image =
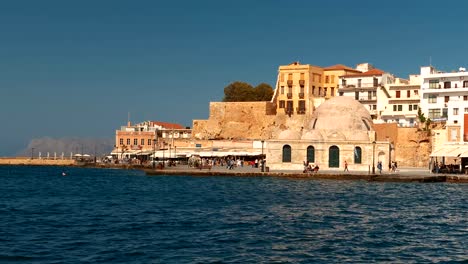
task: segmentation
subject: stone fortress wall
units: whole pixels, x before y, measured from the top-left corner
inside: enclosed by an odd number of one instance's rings
[[[304,124],[309,124],[313,112],[302,115],[294,115],[290,117],[281,113],[276,114],[274,104],[270,102],[210,102],[210,114],[208,120],[193,120],[193,137],[197,140],[266,140],[277,138],[280,133],[285,130],[294,130],[299,131],[303,129]],[[389,124],[373,124],[377,135],[377,141],[389,141],[393,143],[392,155],[392,159],[397,162],[399,167],[427,167],[430,158],[431,146],[430,135],[425,131],[421,131],[416,128],[400,128],[394,123]]]

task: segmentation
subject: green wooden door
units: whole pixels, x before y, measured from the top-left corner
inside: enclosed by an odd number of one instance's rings
[[[339,148],[336,146],[331,146],[329,149],[329,168],[339,168]]]

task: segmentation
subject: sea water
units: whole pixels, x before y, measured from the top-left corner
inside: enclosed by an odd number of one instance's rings
[[[17,263],[342,263],[346,262],[365,263],[373,262],[388,263],[468,262],[468,185],[443,183],[380,183],[361,181],[331,181],[252,177],[248,178],[234,177],[146,176],[142,171],[51,167],[23,167],[7,166],[0,169],[0,262]]]

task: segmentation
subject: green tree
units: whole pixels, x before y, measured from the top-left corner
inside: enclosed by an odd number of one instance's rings
[[[273,89],[269,84],[263,83],[261,83],[254,88],[255,98],[256,100],[254,101],[270,101],[272,98],[274,91],[273,93]]]
[[[251,101],[255,101],[255,95],[253,89],[253,88],[250,84],[243,82],[242,82],[237,81],[230,84],[224,88],[224,93],[225,95],[223,99],[223,102],[236,102]]]
[[[425,123],[426,121],[426,119],[424,115],[421,110],[421,108],[418,108],[418,113],[417,111],[418,118],[420,122],[421,123]]]

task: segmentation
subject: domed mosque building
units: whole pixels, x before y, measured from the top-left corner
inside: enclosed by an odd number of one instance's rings
[[[330,169],[343,170],[345,161],[347,162],[349,170],[369,171],[376,168],[378,160],[385,164],[389,164],[390,152],[390,142],[376,142],[376,134],[370,114],[362,104],[351,97],[338,96],[325,101],[316,108],[311,117],[300,129],[288,129],[279,133],[276,139],[266,140],[266,166],[273,170],[302,170],[306,161],[310,164],[318,165],[320,169]]]

